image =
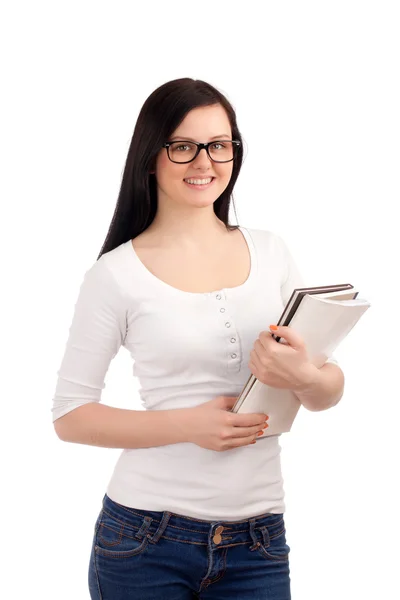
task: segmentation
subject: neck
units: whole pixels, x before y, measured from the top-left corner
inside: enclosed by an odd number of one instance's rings
[[[226,228],[225,224],[215,215],[212,206],[201,208],[189,207],[185,208],[181,207],[175,210],[169,208],[164,212],[158,208],[156,216],[150,226],[147,228],[146,233],[156,239],[160,246],[177,247],[188,251],[213,246],[214,243],[219,242],[230,233]]]

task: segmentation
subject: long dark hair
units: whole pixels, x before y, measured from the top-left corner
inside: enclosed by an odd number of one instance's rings
[[[155,168],[155,160],[162,147],[190,110],[199,107],[220,104],[225,110],[229,119],[232,132],[232,138],[241,142],[236,153],[231,178],[227,187],[213,204],[214,212],[230,232],[240,226],[229,225],[229,211],[232,193],[242,165],[243,157],[243,141],[237,125],[235,111],[225,96],[211,85],[203,81],[190,78],[182,78],[167,82],[156,89],[146,100],[140,112],[135,126],[126,161],[119,194],[113,217],[105,241],[98,257],[137,236],[147,228],[155,218],[157,207],[157,184],[155,176],[149,172]]]

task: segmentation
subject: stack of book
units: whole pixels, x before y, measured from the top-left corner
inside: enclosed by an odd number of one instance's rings
[[[309,360],[318,368],[322,367],[342,341],[349,333],[371,305],[367,300],[359,299],[357,290],[350,284],[338,284],[340,285],[300,288],[294,290],[277,324],[293,328],[302,338],[305,343]],[[289,432],[301,405],[300,401],[291,390],[271,387],[259,381],[255,376],[251,374],[231,411],[237,413],[244,413],[263,412],[269,415],[269,427],[257,441],[269,436]],[[273,334],[274,339],[279,343],[281,338]]]

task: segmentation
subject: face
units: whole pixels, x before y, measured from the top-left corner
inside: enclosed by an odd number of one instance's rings
[[[158,201],[162,202],[164,200],[185,205],[202,206],[211,205],[227,187],[231,177],[233,168],[233,161],[226,163],[212,162],[203,148],[194,161],[184,164],[178,164],[168,160],[167,149],[163,148],[157,157],[155,174],[158,188]],[[215,140],[232,139],[232,134],[228,116],[221,105],[214,105],[194,109],[188,113],[182,122],[166,141],[183,140],[201,142],[207,142]],[[184,179],[205,179],[213,177],[210,185],[194,187],[187,183]]]

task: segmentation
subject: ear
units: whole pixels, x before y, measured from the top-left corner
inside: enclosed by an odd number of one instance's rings
[[[153,158],[150,165],[149,164],[151,171],[150,169],[149,174],[155,174],[155,168],[156,166],[154,158]]]

